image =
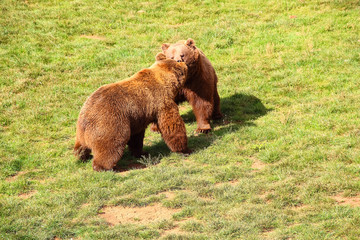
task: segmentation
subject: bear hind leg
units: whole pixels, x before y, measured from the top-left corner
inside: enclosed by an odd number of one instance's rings
[[[215,87],[214,92],[214,105],[213,109],[212,118],[214,120],[218,120],[224,117],[223,116],[223,115],[220,110],[220,99],[217,89],[216,85]]]
[[[197,133],[207,133],[211,131],[211,128],[210,121],[212,117],[213,111],[213,91],[207,93],[202,96],[199,96],[195,91],[189,90],[191,91],[187,91],[186,97],[191,106],[197,122],[198,127],[196,130]]]
[[[119,146],[115,148],[99,149],[95,149],[93,150],[94,154],[94,157],[92,165],[94,170],[97,171],[112,170],[116,165],[122,156],[126,145],[122,145],[124,146]]]
[[[189,102],[192,106],[193,111],[196,118],[198,127],[196,130],[197,133],[209,133],[211,130],[210,120],[212,115],[213,109],[213,107],[211,103],[202,99],[198,97],[196,97]]]
[[[143,151],[143,141],[145,133],[145,130],[144,130],[137,134],[131,135],[130,139],[128,143],[129,149],[132,155],[138,158],[139,158],[142,156],[147,156],[148,154],[148,153]]]

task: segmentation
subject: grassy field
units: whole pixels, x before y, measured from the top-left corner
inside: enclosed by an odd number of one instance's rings
[[[0,239],[274,239],[360,239],[360,0],[321,0],[151,1],[99,1],[1,0],[0,5]],[[86,98],[101,85],[121,80],[152,64],[163,42],[174,42],[192,37],[214,65],[219,78],[219,91],[224,119],[212,123],[213,133],[195,136],[196,122],[188,103],[179,106],[186,125],[190,147],[195,152],[188,157],[171,153],[159,135],[146,130],[145,148],[152,156],[145,159],[133,159],[127,150],[119,165],[121,172],[94,172],[90,163],[78,163],[72,153],[78,114]]]

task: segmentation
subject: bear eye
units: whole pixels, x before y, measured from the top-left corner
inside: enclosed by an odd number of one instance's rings
[[[174,59],[174,57],[171,57],[171,59]]]
[[[182,59],[184,56],[184,54],[183,54],[180,55]]]

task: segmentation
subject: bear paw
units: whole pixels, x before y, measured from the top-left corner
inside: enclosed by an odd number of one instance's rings
[[[211,132],[211,128],[197,128],[195,132],[198,134],[201,133],[207,134]]]
[[[187,149],[184,150],[179,153],[183,154],[185,156],[189,156],[193,151],[192,150],[187,148]]]
[[[98,172],[105,171],[105,169],[101,166],[94,164],[93,165],[93,170]]]

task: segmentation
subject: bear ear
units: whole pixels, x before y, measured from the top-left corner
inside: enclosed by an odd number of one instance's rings
[[[167,43],[163,43],[165,44],[162,44],[162,49],[164,53],[170,46],[171,45]]]
[[[193,39],[190,38],[185,41],[185,45],[186,45],[192,48],[195,48],[195,43]]]
[[[155,58],[157,62],[158,61],[165,60],[166,59],[166,55],[163,53],[161,52],[157,54]]]

